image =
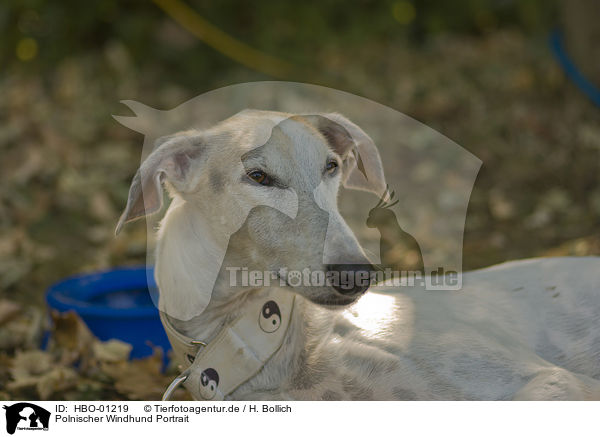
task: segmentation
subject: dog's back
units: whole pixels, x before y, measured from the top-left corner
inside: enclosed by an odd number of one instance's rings
[[[348,340],[360,345],[342,346],[347,354],[346,363],[352,368],[352,354],[368,346],[398,356],[397,367],[383,382],[402,399],[600,399],[600,290],[595,272],[600,268],[600,258],[549,258],[513,262],[465,274],[463,278],[463,289],[459,291],[427,291],[417,288],[400,288],[391,293],[388,286],[374,287],[356,306],[344,312],[335,328]],[[362,384],[368,386],[369,369],[367,365]]]

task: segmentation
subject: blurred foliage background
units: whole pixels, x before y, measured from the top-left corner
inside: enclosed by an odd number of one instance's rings
[[[510,259],[544,255],[600,255],[600,111],[567,80],[551,55],[546,38],[551,30],[562,25],[566,2],[535,0],[460,0],[449,2],[426,0],[263,2],[188,0],[182,4],[216,29],[217,48],[205,38],[206,28],[191,33],[184,20],[170,17],[174,1],[94,0],[86,1],[4,0],[0,8],[0,183],[0,298],[21,310],[0,309],[0,330],[8,318],[43,306],[43,292],[49,284],[71,273],[145,262],[145,225],[131,224],[116,240],[112,232],[126,200],[129,183],[139,163],[142,137],[119,125],[110,114],[129,114],[118,101],[131,98],[161,109],[170,109],[203,92],[234,83],[271,79],[318,83],[367,97],[411,116],[447,136],[479,157],[484,163],[473,192],[466,225],[464,269],[477,268]],[[36,334],[28,321],[25,328],[0,337],[0,383],[15,380],[15,352],[35,344]],[[260,60],[249,68],[218,45],[222,35],[234,39],[285,65],[275,74]],[[60,386],[54,390],[44,386],[45,397],[64,396],[67,389],[73,398],[110,398],[125,394],[98,381]]]

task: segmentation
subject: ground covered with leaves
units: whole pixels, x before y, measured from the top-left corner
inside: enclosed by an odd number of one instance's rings
[[[49,316],[44,303],[44,292],[51,283],[71,274],[145,262],[145,226],[141,223],[130,226],[116,239],[114,227],[126,200],[129,183],[139,163],[142,138],[117,124],[109,115],[127,113],[118,100],[134,99],[167,110],[197,95],[199,90],[176,85],[158,68],[136,66],[124,45],[115,40],[94,54],[70,57],[43,74],[5,74],[0,77],[0,349],[0,399],[158,399],[177,369],[161,373],[161,351],[146,360],[127,360],[131,346],[115,340],[100,343],[75,314]],[[473,192],[467,219],[464,247],[464,269],[472,269],[511,259],[545,255],[600,255],[600,112],[567,81],[549,53],[545,41],[528,38],[517,32],[496,32],[481,38],[441,36],[417,47],[409,45],[371,46],[367,43],[354,49],[351,57],[325,47],[315,54],[325,71],[345,71],[336,87],[382,102],[433,127],[479,157],[484,162]],[[237,70],[226,70],[211,84],[202,84],[203,91],[220,85],[261,78]],[[48,331],[51,339],[46,349],[39,348]]]
[[[129,360],[131,345],[116,339],[105,341],[98,340],[74,312],[52,313],[49,321],[50,331],[45,333],[42,310],[32,307],[26,308],[7,300],[0,300],[0,324],[3,328],[0,338],[0,388],[0,399],[81,400],[117,400],[121,399],[142,400],[160,400],[165,389],[178,372],[176,368],[165,366],[162,349],[156,348],[152,356],[141,359]],[[179,389],[173,394],[175,400],[191,400],[185,391]],[[43,350],[38,347],[47,341]]]

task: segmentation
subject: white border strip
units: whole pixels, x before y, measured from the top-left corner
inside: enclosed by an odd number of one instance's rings
[[[120,402],[37,402],[32,403],[51,412],[49,427],[42,435],[105,437],[111,433],[121,436],[145,433],[152,435],[170,435],[190,432],[263,437],[297,435],[308,436],[314,434],[370,437],[375,434],[379,436],[406,435],[459,436],[545,436],[585,435],[597,432],[597,414],[600,408],[600,402],[219,402],[162,402],[158,401]],[[6,435],[5,410],[0,410],[0,435]],[[26,429],[16,429],[15,436],[37,435]],[[0,402],[2,406],[10,406],[22,401]]]

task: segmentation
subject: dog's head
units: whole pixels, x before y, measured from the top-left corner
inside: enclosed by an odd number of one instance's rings
[[[241,287],[246,289],[262,285],[290,284],[290,289],[317,303],[325,305],[346,305],[352,303],[368,288],[370,264],[352,232],[337,210],[337,196],[340,186],[380,193],[386,188],[381,161],[374,143],[363,130],[339,114],[320,114],[298,115],[262,111],[246,110],[205,131],[187,131],[157,140],[154,150],[142,164],[132,183],[126,208],[117,227],[117,231],[127,222],[161,210],[164,184],[174,199],[161,224],[157,254],[156,275],[161,294],[161,309],[176,318],[186,320],[201,313],[211,300],[221,302],[232,298]]]

